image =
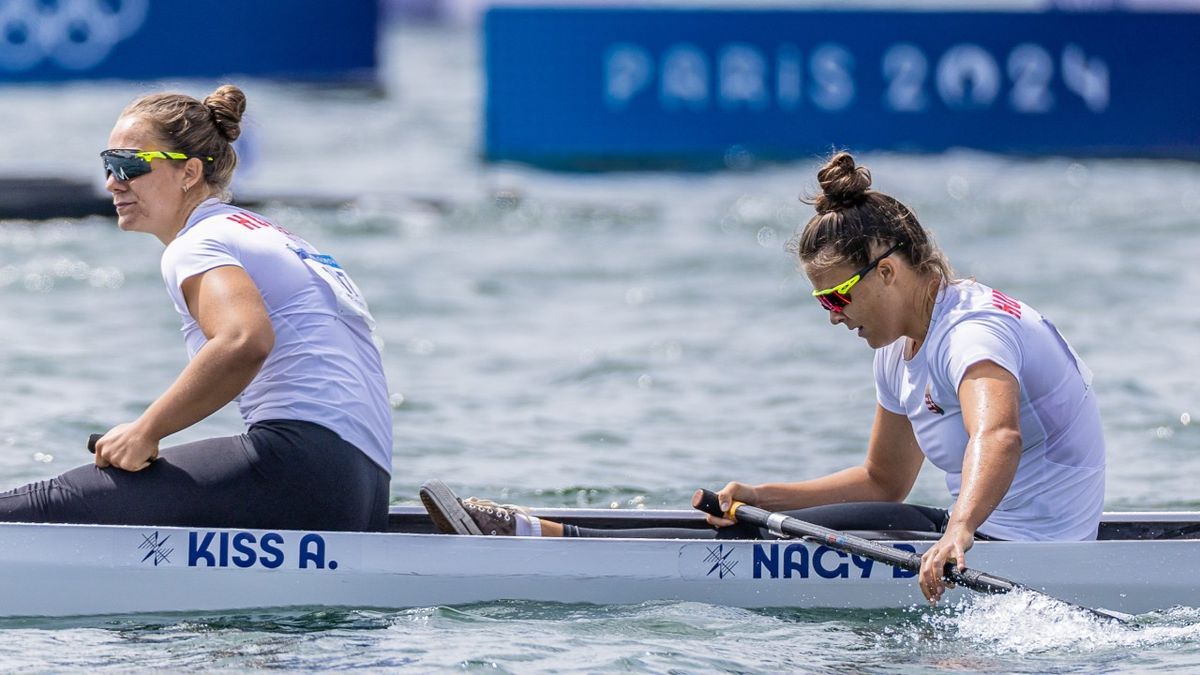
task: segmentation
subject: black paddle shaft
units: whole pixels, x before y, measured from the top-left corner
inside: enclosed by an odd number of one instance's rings
[[[89,452],[94,454],[96,450],[96,444],[103,435],[98,433],[90,434],[87,444],[87,448]]]
[[[920,572],[921,558],[918,554],[898,549],[791,517],[736,502],[732,510],[735,519],[787,535],[820,543],[834,549],[914,572]],[[998,576],[972,569],[959,570],[955,563],[946,563],[943,573],[946,580],[980,592],[993,593],[1005,593],[1020,589],[1041,595],[1046,594]],[[717,495],[710,490],[702,490],[701,498],[696,508],[713,516],[730,518],[720,507]],[[1078,605],[1054,598],[1060,602],[1079,608],[1106,619],[1127,620],[1123,615]]]

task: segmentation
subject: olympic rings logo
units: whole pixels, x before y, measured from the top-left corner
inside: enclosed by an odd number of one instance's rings
[[[65,70],[78,71],[86,70],[102,62],[119,42],[134,35],[144,24],[149,7],[149,0],[0,0],[0,71],[19,72],[31,69],[48,59]]]

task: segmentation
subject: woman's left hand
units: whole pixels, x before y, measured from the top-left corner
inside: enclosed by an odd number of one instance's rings
[[[922,593],[931,604],[938,603],[947,587],[943,574],[947,562],[953,562],[960,571],[966,568],[965,553],[974,545],[974,531],[966,525],[952,523],[947,528],[942,537],[922,555],[921,567],[918,577]]]
[[[135,423],[120,424],[112,429],[96,442],[95,465],[100,468],[111,466],[132,472],[144,469],[158,456],[159,440],[140,432]]]

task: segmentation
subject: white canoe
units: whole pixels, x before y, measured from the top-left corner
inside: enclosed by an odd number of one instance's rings
[[[680,600],[741,607],[900,608],[924,602],[911,575],[816,544],[793,541],[719,541],[672,539],[571,539],[450,536],[430,533],[430,522],[418,508],[393,507],[389,533],[356,533],[80,525],[0,524],[0,616],[59,616],[311,606],[395,608],[515,600],[619,604],[658,600]],[[1069,543],[978,542],[968,556],[969,565],[1080,604],[1135,614],[1179,605],[1200,606],[1200,512],[1106,514],[1100,541]],[[542,515],[593,526],[699,526],[702,517],[692,511],[539,510]],[[890,545],[921,552],[930,541],[886,541]],[[951,590],[948,601],[972,592]]]

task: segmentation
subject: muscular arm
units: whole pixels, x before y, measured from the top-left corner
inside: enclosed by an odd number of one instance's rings
[[[968,440],[963,464],[961,489],[949,523],[950,528],[957,525],[969,528],[972,534],[986,520],[1008,491],[1016,472],[1023,448],[1019,420],[1020,387],[1014,375],[991,361],[983,361],[968,368],[958,391]]]
[[[753,486],[735,482],[728,485],[717,495],[726,509],[730,500],[744,501],[764,509],[776,511],[796,509],[825,504],[858,501],[902,501],[910,493],[924,459],[908,419],[878,406],[864,464],[818,478],[800,482],[764,484]],[[731,521],[709,517],[711,523],[727,526]]]
[[[186,279],[181,286],[190,312],[207,338],[207,342],[184,369],[172,385],[134,422],[116,427],[97,443],[96,462],[98,466],[114,465],[127,470],[141,470],[157,453],[158,443],[162,438],[200,421],[233,400],[255,377],[274,345],[274,334],[261,295],[247,273],[239,266],[221,266]]]
[[[968,439],[963,463],[961,488],[945,533],[941,539],[924,554],[920,576],[922,591],[931,602],[939,599],[945,588],[942,571],[947,561],[954,560],[960,568],[965,567],[965,552],[971,548],[977,528],[987,519],[1006,494],[1016,473],[1023,449],[1019,414],[1020,386],[1014,375],[992,361],[982,361],[969,367],[959,387],[959,398]]]

